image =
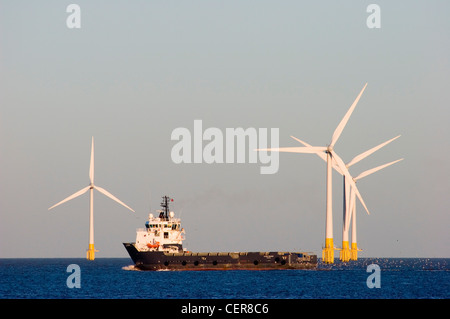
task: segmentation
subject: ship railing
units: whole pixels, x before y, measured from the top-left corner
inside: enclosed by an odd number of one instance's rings
[[[166,221],[173,222],[179,222],[182,220],[179,218],[174,218],[176,217],[172,218],[170,217],[166,219],[166,218],[153,217],[148,219],[149,221],[158,223],[159,222],[168,222]]]

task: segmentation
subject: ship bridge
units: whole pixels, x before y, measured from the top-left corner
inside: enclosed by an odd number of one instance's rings
[[[167,196],[164,196],[161,205],[163,209],[157,211],[159,217],[155,217],[151,212],[148,219],[145,223],[145,228],[141,228],[137,229],[136,242],[136,248],[140,251],[154,251],[177,252],[182,252],[182,242],[184,238],[183,234],[186,232],[181,227],[181,219],[173,217],[175,216],[174,211],[169,211],[169,200],[174,201]]]

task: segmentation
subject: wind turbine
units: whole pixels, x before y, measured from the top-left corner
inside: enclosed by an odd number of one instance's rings
[[[334,261],[333,227],[332,212],[332,167],[334,162],[345,177],[348,178],[350,186],[352,186],[356,195],[368,213],[369,212],[347,168],[341,158],[335,153],[334,148],[335,144],[339,138],[351,115],[366,87],[367,82],[333,133],[331,141],[329,145],[325,147],[317,147],[313,146],[303,147],[288,147],[264,149],[256,149],[259,151],[273,151],[299,153],[314,153],[319,154],[325,152],[327,165],[326,184],[326,214],[325,237],[325,246],[322,251],[322,260],[326,263],[333,263]]]
[[[350,191],[350,198],[347,212],[348,212],[347,218],[344,223],[344,227],[345,232],[343,232],[343,237],[345,233],[347,240],[347,247],[348,245],[348,234],[350,223],[350,218],[352,222],[352,239],[350,255],[349,256],[345,255],[343,261],[353,260],[357,260],[357,251],[359,250],[357,246],[357,241],[356,236],[357,238],[356,225],[356,199],[354,195],[352,188]],[[403,158],[396,160],[365,171],[363,172],[353,179],[355,183],[359,180],[378,171],[394,164],[398,162],[403,160]]]
[[[349,261],[351,258],[351,250],[350,250],[348,237],[349,231],[349,223],[351,211],[350,210],[350,199],[349,201],[350,193],[350,186],[341,170],[338,166],[333,163],[333,168],[339,173],[343,176],[343,185],[344,189],[343,194],[343,222],[342,235],[342,247],[340,253],[340,261]],[[351,166],[357,163],[391,142],[400,137],[399,135],[372,148],[356,156],[350,161],[345,165],[347,169]],[[373,173],[381,169],[390,165],[394,164],[396,162],[390,162],[389,165],[381,167],[381,166],[365,172],[363,173],[368,173],[363,176],[362,172],[358,177],[358,179]],[[312,146],[307,143],[293,136],[290,136],[294,139],[301,143],[307,147]],[[327,160],[325,154],[321,153],[316,154],[325,161]],[[355,184],[357,179],[353,178]],[[354,242],[356,243],[356,239]]]
[[[48,211],[55,207],[79,196],[85,193],[90,189],[90,206],[89,229],[89,247],[87,251],[87,260],[95,260],[95,252],[97,252],[94,247],[94,223],[93,200],[93,190],[95,189],[130,210],[134,212],[134,210],[132,209],[110,193],[104,189],[98,186],[94,185],[94,138],[92,137],[91,151],[90,166],[89,174],[90,182],[89,186],[84,188],[49,208]]]

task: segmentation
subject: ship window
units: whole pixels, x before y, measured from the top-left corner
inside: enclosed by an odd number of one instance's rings
[[[169,233],[168,232],[164,232],[164,238],[169,238]]]

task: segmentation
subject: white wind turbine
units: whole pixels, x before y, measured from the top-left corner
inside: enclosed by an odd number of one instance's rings
[[[49,210],[59,205],[77,197],[85,193],[90,189],[90,207],[89,230],[89,247],[87,251],[87,260],[95,260],[95,252],[97,252],[94,247],[94,223],[93,200],[93,190],[95,189],[130,210],[134,212],[134,210],[132,209],[110,193],[104,189],[98,186],[94,186],[94,139],[92,136],[91,154],[89,176],[90,180],[90,184],[86,187],[75,193],[49,208]]]
[[[359,250],[357,246],[356,216],[356,198],[352,189],[350,191],[350,196],[349,205],[347,205],[347,215],[344,223],[344,227],[345,233],[342,234],[346,236],[348,243],[348,235],[350,223],[350,218],[352,222],[352,239],[350,255],[348,257],[346,254],[344,261],[353,260],[357,260],[357,251]],[[403,158],[396,160],[365,171],[363,172],[353,179],[355,183],[359,180],[378,171],[394,164],[398,162],[403,160]]]
[[[332,137],[331,142],[327,147],[316,147],[312,146],[304,147],[290,147],[261,149],[256,149],[259,151],[273,151],[299,153],[316,153],[316,154],[325,152],[326,156],[327,167],[326,206],[325,246],[322,251],[322,260],[326,263],[333,263],[334,261],[333,227],[332,212],[332,171],[333,161],[337,166],[341,172],[349,181],[350,186],[352,186],[356,195],[368,213],[369,212],[347,168],[341,158],[336,153],[334,150],[334,146],[339,138],[351,115],[359,100],[367,85],[367,82],[341,121],[335,130]]]
[[[345,176],[339,167],[333,163],[333,168],[339,173],[343,176],[343,183],[344,187],[343,196],[343,214],[342,247],[340,253],[340,261],[349,261],[351,258],[351,254],[348,237],[349,232],[350,208],[350,198],[350,185],[347,181]],[[400,137],[399,135],[372,148],[356,156],[349,162],[345,165],[347,169],[351,166],[357,163],[391,142]],[[395,162],[390,163],[373,169],[363,173],[368,173],[363,176],[362,172],[358,177],[358,179],[371,174],[381,169],[390,165],[394,164]],[[307,147],[312,146],[307,143],[293,136],[290,136],[294,139],[301,143]],[[327,160],[325,153],[317,153],[317,155],[325,161]],[[355,184],[357,179],[353,178]],[[356,239],[354,242],[356,243]],[[356,229],[355,232],[356,235]]]

